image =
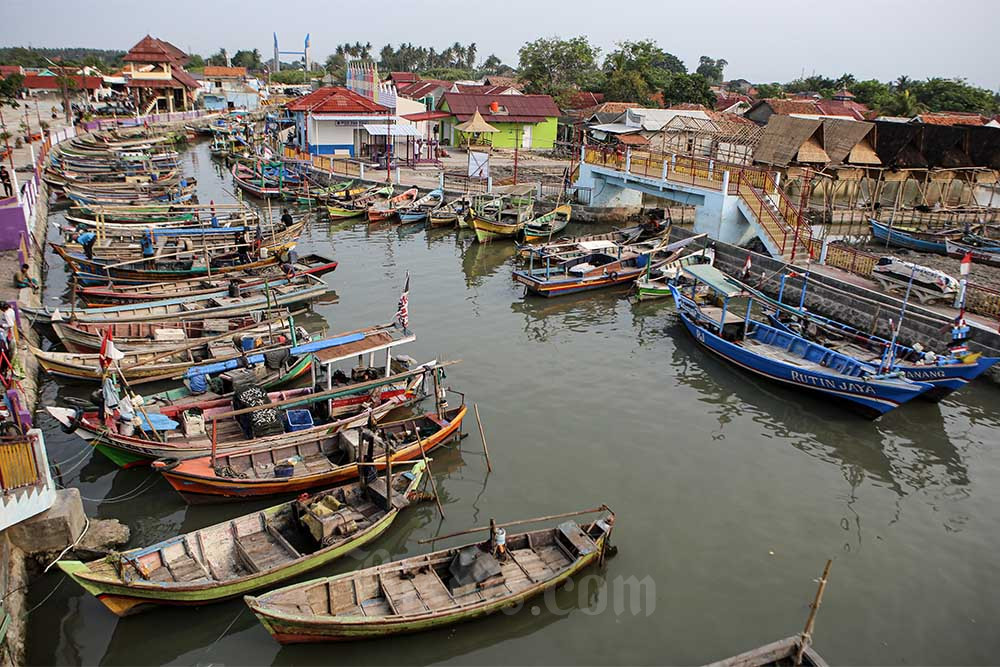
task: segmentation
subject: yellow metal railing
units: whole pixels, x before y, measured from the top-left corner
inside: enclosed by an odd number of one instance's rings
[[[870,278],[878,258],[874,255],[853,249],[847,246],[831,244],[827,246],[825,264],[839,268],[854,274]]]
[[[26,439],[0,441],[0,486],[5,491],[12,490],[36,484],[41,480],[36,459],[33,441]]]

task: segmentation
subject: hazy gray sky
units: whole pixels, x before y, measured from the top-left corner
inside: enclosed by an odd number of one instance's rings
[[[929,1],[921,0],[742,0],[738,2],[692,0],[681,2],[673,0],[506,0],[502,1],[448,0],[360,2],[296,0],[290,2],[211,0],[124,1],[2,0],[0,7],[0,45],[69,46],[127,49],[147,32],[205,56],[223,46],[230,50],[256,47],[269,59],[272,49],[272,32],[277,32],[283,49],[299,50],[306,32],[311,33],[313,58],[322,62],[339,42],[370,41],[375,48],[407,41],[440,49],[456,41],[476,42],[482,58],[492,52],[515,66],[519,46],[540,36],[587,36],[606,53],[618,40],[652,38],[694,69],[701,54],[728,59],[727,78],[744,78],[754,81],[788,81],[804,72],[836,76],[849,71],[859,78],[893,79],[902,73],[914,78],[963,76],[978,85],[993,89],[1000,87],[997,46],[1000,29],[1000,0]]]

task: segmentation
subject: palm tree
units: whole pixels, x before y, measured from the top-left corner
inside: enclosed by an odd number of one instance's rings
[[[905,75],[900,75],[893,84],[894,88],[899,91],[905,91],[909,89],[912,84],[912,79]]]

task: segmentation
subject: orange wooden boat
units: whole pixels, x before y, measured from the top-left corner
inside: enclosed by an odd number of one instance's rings
[[[367,215],[369,223],[381,222],[396,216],[399,209],[409,205],[416,201],[418,195],[418,191],[415,187],[404,192],[389,199],[385,202],[372,206],[367,209]]]
[[[367,463],[377,468],[384,468],[388,448],[393,463],[419,460],[423,455],[459,433],[467,408],[463,405],[442,411],[441,415],[430,413],[378,426],[370,431],[366,428],[347,429],[334,434],[316,433],[311,437],[291,438],[284,443],[265,448],[260,447],[229,451],[215,456],[203,456],[184,459],[160,459],[152,464],[189,503],[217,502],[227,498],[259,497],[300,492],[313,488],[340,485],[357,478],[362,467],[358,463]]]

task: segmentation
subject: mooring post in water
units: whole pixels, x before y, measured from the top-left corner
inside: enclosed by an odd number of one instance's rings
[[[484,448],[484,451],[487,464],[488,472],[492,472],[492,465],[488,450],[487,442],[482,424],[478,407],[478,403],[475,403],[474,406],[477,422]]]
[[[420,434],[420,428],[415,426],[415,431],[417,439],[418,448],[420,449],[421,455],[424,462],[427,475],[430,480],[435,499],[436,505],[443,520],[446,517],[440,499],[432,471],[430,467],[430,462],[426,454]],[[387,462],[390,455],[387,452]]]
[[[811,606],[811,610],[804,629],[800,637],[799,645],[795,657],[794,664],[797,666],[802,664],[803,656],[805,651],[811,642],[811,638],[816,615],[824,593],[832,560],[828,559],[819,583],[815,598]]]

